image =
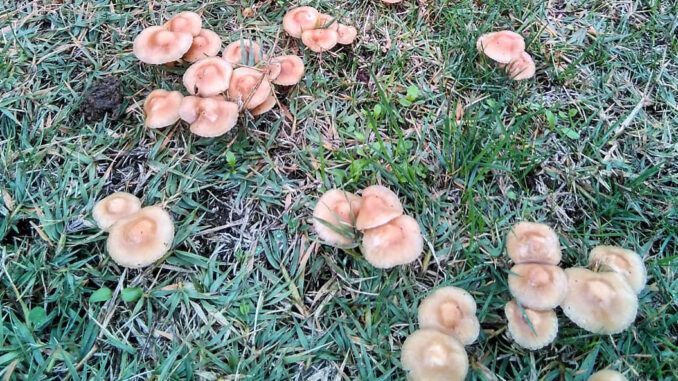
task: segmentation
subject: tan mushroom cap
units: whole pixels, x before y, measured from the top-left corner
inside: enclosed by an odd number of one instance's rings
[[[349,192],[336,189],[331,189],[324,193],[319,200],[313,211],[313,224],[319,238],[326,243],[335,247],[349,247],[355,245],[353,234],[354,225],[353,224],[360,211],[362,201],[361,197]]]
[[[125,192],[118,192],[110,195],[97,202],[93,208],[92,215],[99,228],[105,231],[109,231],[110,227],[121,219],[129,216],[137,212],[141,209],[141,201],[135,196]]]
[[[506,64],[518,58],[525,50],[525,44],[522,36],[512,31],[500,31],[481,35],[478,39],[476,44],[478,51],[483,53],[491,59],[497,62]]]
[[[597,246],[590,251],[589,258],[589,265],[599,267],[604,270],[610,270],[624,276],[636,294],[640,293],[644,287],[647,281],[647,274],[645,266],[642,259],[636,252],[619,247],[613,246]]]
[[[338,35],[338,43],[344,45],[352,44],[357,36],[357,31],[356,27],[339,24],[337,31]]]
[[[151,206],[142,209],[136,213],[119,221],[112,226],[107,242],[107,250],[112,259],[121,266],[131,268],[138,268],[147,266],[155,262],[168,252],[174,238],[174,225],[170,215],[165,210],[158,206]]]
[[[363,236],[361,248],[363,255],[368,262],[375,267],[385,269],[400,265],[408,264],[414,261],[419,257],[423,250],[423,238],[418,223],[413,217],[402,215],[385,224],[372,229],[368,229],[363,232]],[[363,195],[363,201],[358,219],[362,213],[365,203],[365,199]]]
[[[193,95],[199,95],[205,97],[213,96],[225,92],[229,87],[232,76],[234,70],[229,63],[218,57],[208,57],[200,60],[192,64],[185,72],[183,76],[183,83],[189,93]]]
[[[234,70],[228,90],[229,97],[234,100],[238,100],[246,103],[245,108],[249,109],[253,109],[265,102],[272,92],[271,84],[266,78],[263,72],[249,67],[240,67]]]
[[[162,64],[177,61],[190,49],[193,39],[191,35],[187,33],[172,32],[160,26],[152,26],[143,30],[135,39],[133,43],[133,54],[141,61],[148,64]]]
[[[380,226],[403,214],[404,212],[402,204],[395,193],[386,187],[379,185],[374,185],[364,189],[362,194],[363,200],[363,205],[359,216],[356,222],[356,229],[363,230]]]
[[[603,370],[593,373],[588,379],[588,381],[627,381],[627,378],[622,374],[613,370],[609,370],[605,369],[607,370]]]
[[[331,29],[336,31],[338,29],[339,25],[338,21],[337,20],[334,16],[327,14],[320,13],[316,23],[316,29]]]
[[[422,301],[418,309],[418,319],[421,328],[429,328],[437,330],[452,336],[465,345],[469,345],[476,341],[480,331],[480,325],[476,315],[476,304],[474,298],[466,291],[460,288],[454,287],[443,287],[436,290]]]
[[[301,36],[302,41],[306,47],[313,51],[318,53],[330,50],[338,44],[338,34],[336,30],[328,29],[315,29],[304,31]]]
[[[638,303],[637,297],[630,285],[626,282],[622,275],[612,272],[593,272],[584,268],[569,268],[565,270],[568,279],[568,293],[561,306],[566,316],[578,326],[592,333],[605,334],[616,334],[628,328],[636,318]]]
[[[250,113],[254,116],[258,116],[267,112],[271,110],[277,103],[277,99],[275,95],[276,94],[271,93],[267,99],[261,104],[254,108],[250,110]]]
[[[411,381],[459,381],[464,380],[468,371],[468,356],[462,344],[454,338],[439,331],[431,329],[420,329],[409,335],[403,344],[401,351],[401,363],[407,374],[407,379]]]
[[[542,348],[551,343],[556,339],[558,331],[558,322],[556,314],[554,310],[538,311],[523,307],[524,315],[515,300],[511,300],[505,306],[504,311],[508,321],[508,330],[515,343],[526,349],[535,350]]]
[[[202,27],[202,21],[201,16],[194,12],[184,11],[174,16],[164,24],[164,27],[169,30],[175,32],[187,33],[193,36],[197,36],[200,34]]]
[[[262,59],[261,49],[258,43],[245,39],[231,42],[224,50],[222,56],[224,60],[234,65],[241,64],[248,65],[257,63]]]
[[[519,55],[519,57],[507,64],[505,68],[510,78],[517,81],[528,79],[534,76],[536,71],[535,64],[531,56],[528,53],[524,52]]]
[[[181,119],[190,124],[190,131],[196,135],[203,137],[215,137],[220,136],[228,132],[236,125],[239,113],[238,107],[235,103],[227,101],[223,97],[202,98],[194,96],[186,96],[182,103],[179,112]]]
[[[218,34],[210,30],[202,29],[198,35],[194,37],[190,48],[183,57],[185,61],[193,63],[203,58],[217,56],[221,48],[222,41]]]
[[[512,227],[511,231],[507,234],[506,249],[509,256],[516,264],[527,263],[539,263],[557,265],[561,259],[561,250],[558,237],[554,230],[547,225],[539,223],[529,222],[519,222]]]
[[[299,57],[295,55],[284,55],[273,58],[270,66],[272,71],[269,72],[269,76],[274,84],[285,86],[291,86],[297,84],[302,78],[305,72],[305,68],[303,60]]]
[[[304,30],[305,31],[315,28],[317,22],[320,15],[318,11],[314,8],[306,6],[291,9],[286,13],[283,19],[283,29],[291,36],[295,38],[300,38]]]
[[[179,119],[179,108],[183,99],[183,95],[177,91],[168,91],[160,89],[155,89],[146,98],[143,105],[145,126],[153,129],[166,127],[176,123]]]
[[[562,302],[567,292],[568,282],[564,272],[559,266],[531,263],[515,265],[510,271],[508,279],[509,290],[521,305],[536,310],[544,310],[556,308]]]

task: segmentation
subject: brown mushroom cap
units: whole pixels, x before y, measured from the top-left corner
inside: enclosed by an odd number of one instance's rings
[[[168,21],[164,24],[164,28],[165,28],[173,32],[189,33],[192,36],[198,36],[202,28],[202,23],[201,16],[194,12],[184,11],[174,16]]]
[[[112,226],[107,242],[108,253],[115,262],[124,267],[135,268],[145,267],[155,262],[168,252],[174,238],[174,224],[169,214],[159,206],[150,206],[142,209],[136,213],[120,220]]]
[[[267,112],[271,110],[277,103],[277,99],[275,95],[276,94],[271,93],[267,99],[261,104],[254,108],[250,110],[250,113],[254,116],[258,116]]]
[[[592,333],[605,334],[616,334],[626,329],[634,322],[637,312],[638,300],[636,295],[631,287],[620,274],[613,272],[602,272],[596,273],[584,268],[569,268],[565,270],[568,279],[568,293],[560,306],[567,317],[578,326]]]
[[[483,53],[491,59],[497,62],[506,64],[518,58],[525,50],[525,44],[522,36],[512,31],[500,31],[481,35],[478,39],[476,44],[478,51]]]
[[[223,97],[202,98],[194,96],[186,96],[182,103],[179,112],[181,119],[190,124],[190,131],[196,135],[203,137],[215,137],[220,136],[228,132],[236,125],[239,113],[238,107],[235,103],[227,101]]]
[[[432,329],[420,329],[409,335],[403,344],[401,352],[401,362],[403,367],[407,372],[407,378],[411,381],[463,381],[468,371],[468,356],[462,344],[453,337]]]
[[[624,276],[636,294],[640,293],[644,287],[647,281],[647,274],[645,266],[641,257],[633,251],[614,246],[597,246],[590,251],[589,258],[589,265],[599,267],[606,270],[611,270]]]
[[[558,328],[558,322],[556,314],[554,310],[538,311],[523,307],[524,315],[515,300],[511,300],[505,306],[504,311],[508,321],[508,330],[516,344],[524,348],[531,350],[537,350],[553,342],[557,336]]]
[[[219,52],[221,48],[221,39],[218,34],[210,30],[202,29],[198,35],[194,37],[190,49],[184,54],[183,58],[185,61],[193,63],[203,58],[216,56]]]
[[[356,27],[339,24],[337,29],[338,37],[338,43],[344,45],[352,44],[357,36],[357,31]]]
[[[527,52],[522,52],[517,58],[506,65],[506,70],[510,78],[517,81],[524,80],[532,77],[535,75],[536,69],[535,64],[531,56]]]
[[[272,92],[271,84],[266,78],[263,72],[249,67],[240,67],[234,70],[228,90],[229,97],[234,100],[238,100],[246,103],[245,108],[249,109],[253,109],[265,102]]]
[[[588,379],[588,381],[627,381],[627,378],[622,374],[616,371],[607,369],[603,370],[593,373]]]
[[[303,76],[305,71],[304,63],[302,59],[295,55],[284,55],[282,56],[274,57],[271,61],[269,76],[274,84],[285,86],[291,86],[297,84]]]
[[[222,57],[228,62],[234,65],[242,64],[247,65],[258,63],[262,58],[261,49],[258,43],[246,39],[242,39],[231,43],[225,48]]]
[[[111,226],[121,219],[129,216],[137,212],[141,209],[141,201],[135,196],[125,192],[118,192],[112,194],[97,202],[93,208],[92,215],[99,228],[105,231],[109,230]]]
[[[568,282],[564,272],[559,266],[531,263],[515,265],[510,271],[508,279],[508,283],[511,294],[515,297],[520,304],[529,308],[537,310],[546,310],[556,308],[562,301],[566,297]]]
[[[379,185],[375,185],[364,189],[362,194],[363,200],[363,205],[359,216],[356,222],[356,229],[363,230],[380,226],[403,214],[404,212],[402,204],[395,193],[386,187]]]
[[[183,83],[189,93],[195,95],[206,97],[214,96],[224,92],[228,89],[233,72],[233,68],[229,63],[218,57],[208,57],[200,60],[192,64],[185,72],[183,76]]]
[[[143,107],[145,118],[145,123],[146,127],[154,129],[169,126],[175,123],[179,120],[179,115],[178,111],[184,95],[177,91],[169,91],[157,89],[151,92],[145,99]]]
[[[349,247],[355,244],[352,230],[355,228],[353,224],[360,211],[361,205],[361,197],[349,192],[342,191],[337,189],[331,189],[324,193],[319,200],[313,211],[313,224],[319,238],[327,244],[336,247]]]
[[[558,237],[554,230],[545,224],[529,222],[519,222],[513,226],[507,235],[506,245],[506,249],[509,256],[516,264],[527,263],[539,263],[557,265],[561,259],[561,251]]]
[[[141,61],[148,64],[162,64],[177,61],[190,49],[193,39],[191,35],[187,33],[172,32],[160,26],[152,26],[143,30],[135,39],[133,43],[133,54]]]
[[[291,36],[299,39],[304,31],[315,28],[317,22],[320,15],[318,11],[314,8],[306,6],[291,9],[286,13],[283,19],[283,29]]]
[[[436,290],[422,301],[418,309],[418,319],[421,328],[429,328],[437,330],[454,337],[465,345],[471,345],[477,338],[480,331],[480,325],[476,315],[476,304],[474,298],[466,291],[460,288],[454,287],[443,287]]]
[[[302,41],[306,47],[315,52],[323,52],[331,49],[338,44],[338,34],[336,30],[328,29],[315,29],[304,31],[301,36]]]
[[[410,263],[416,260],[423,251],[423,238],[418,223],[413,217],[402,215],[385,224],[374,228],[365,230],[363,236],[361,250],[366,260],[375,267],[384,269],[406,264]],[[362,213],[365,203],[365,199],[363,195],[363,201],[358,219]]]

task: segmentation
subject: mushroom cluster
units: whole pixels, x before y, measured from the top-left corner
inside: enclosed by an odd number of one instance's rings
[[[303,6],[290,9],[285,15],[283,19],[283,28],[289,36],[296,38],[300,38],[305,46],[311,50],[318,53],[330,50],[338,44],[345,45],[351,45],[357,36],[357,28],[340,23],[332,16],[321,13],[315,8],[308,6]]]
[[[326,244],[340,248],[354,248],[361,241],[360,247],[364,257],[374,267],[385,269],[410,263],[417,259],[423,251],[423,239],[417,220],[404,214],[404,209],[397,195],[385,186],[375,185],[363,189],[362,196],[336,189],[329,190],[322,195],[313,211],[313,224],[319,238]]]
[[[174,238],[174,224],[169,213],[159,206],[142,207],[138,198],[128,193],[120,192],[110,195],[97,202],[93,209],[92,215],[99,228],[109,233],[106,244],[108,253],[115,262],[124,267],[133,268],[139,268],[147,266],[162,258],[169,250]]]
[[[477,50],[489,58],[497,63],[499,67],[505,70],[511,79],[516,80],[522,80],[530,78],[535,75],[535,64],[531,56],[525,50],[525,43],[522,36],[512,31],[499,31],[481,35],[478,39],[476,43]]]

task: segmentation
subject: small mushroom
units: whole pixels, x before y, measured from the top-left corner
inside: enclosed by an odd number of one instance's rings
[[[300,38],[303,32],[307,30],[314,29],[320,15],[318,11],[314,8],[305,6],[291,9],[286,13],[283,19],[283,29],[291,36],[295,38]]]
[[[437,330],[452,336],[465,345],[469,345],[476,341],[480,331],[480,325],[476,314],[476,304],[474,298],[466,291],[460,288],[454,287],[443,287],[436,290],[422,301],[418,309],[418,319],[421,328],[429,328]]]
[[[183,76],[183,83],[189,93],[193,95],[197,95],[205,97],[214,96],[224,92],[228,89],[234,71],[231,65],[222,59],[217,57],[208,57],[200,60],[192,64],[185,72]]]
[[[336,247],[344,248],[354,245],[354,236],[353,232],[355,219],[359,214],[361,206],[361,197],[349,192],[336,189],[331,189],[324,193],[319,200],[313,211],[313,224],[319,238],[327,244]]]
[[[233,65],[243,64],[245,65],[256,64],[262,59],[261,49],[258,43],[245,39],[231,42],[224,50],[222,56],[225,60]]]
[[[647,274],[645,266],[641,257],[633,251],[614,246],[597,246],[590,251],[589,258],[589,265],[598,267],[604,270],[609,270],[620,274],[624,276],[636,294],[640,293],[644,287],[647,281]]]
[[[558,322],[556,314],[554,310],[539,311],[531,309],[525,307],[521,309],[515,300],[510,300],[505,306],[504,310],[508,323],[508,330],[515,343],[526,349],[535,350],[542,348],[551,343],[556,339],[558,331]]]
[[[277,103],[277,99],[274,93],[271,93],[267,99],[261,104],[254,108],[250,110],[250,113],[254,116],[258,116],[267,112],[271,110]]]
[[[516,264],[527,263],[539,263],[557,265],[561,259],[561,250],[558,237],[554,230],[547,225],[539,223],[527,222],[519,222],[513,226],[507,235],[506,245],[506,249],[509,256]]]
[[[184,11],[174,16],[168,21],[164,24],[164,28],[165,28],[173,32],[189,33],[192,36],[197,36],[200,34],[202,27],[202,23],[201,16],[194,12],[188,11]]]
[[[203,137],[215,137],[220,136],[228,132],[236,125],[239,113],[238,107],[235,103],[227,101],[223,97],[202,98],[194,96],[188,96],[184,98],[178,113],[183,120],[190,124],[190,131],[196,135]]]
[[[295,55],[285,55],[276,57],[271,60],[269,77],[272,81],[272,83],[283,86],[291,86],[297,84],[303,76],[305,71],[304,63],[302,59]]]
[[[160,26],[152,26],[143,30],[135,39],[133,43],[133,53],[141,62],[157,65],[177,61],[190,49],[193,39],[191,35],[187,33],[172,32]]]
[[[397,195],[389,189],[380,185],[375,185],[364,189],[362,194],[363,200],[363,205],[361,209],[361,213],[356,222],[356,228],[359,230],[369,229],[383,225],[404,213],[403,207]]]
[[[524,80],[532,77],[535,75],[536,69],[535,64],[531,56],[527,52],[522,52],[519,57],[509,63],[505,68],[510,78],[517,81]]]
[[[356,27],[339,24],[337,31],[338,35],[338,43],[343,45],[347,45],[352,44],[355,39],[357,35],[357,31]]]
[[[210,30],[202,29],[198,35],[194,37],[190,48],[183,57],[183,60],[192,63],[204,58],[217,56],[221,48],[221,39],[218,34]]]
[[[271,86],[264,73],[256,69],[248,67],[239,67],[234,70],[228,90],[228,94],[231,99],[243,102],[244,107],[251,110],[264,103],[272,92]]]
[[[515,265],[510,271],[508,279],[509,290],[521,305],[537,310],[546,310],[556,308],[563,300],[567,292],[568,282],[564,272],[559,266],[531,263]]]
[[[561,306],[566,316],[578,326],[590,332],[600,334],[616,334],[628,328],[636,318],[638,303],[637,295],[621,274],[613,272],[593,272],[584,268],[569,268],[565,270],[568,280],[568,292]]]
[[[142,209],[136,213],[120,220],[112,226],[107,242],[107,250],[112,259],[121,266],[131,268],[139,268],[147,266],[155,262],[168,252],[174,238],[174,225],[170,215],[165,210],[158,206],[150,206]]]
[[[481,35],[478,39],[476,44],[478,51],[483,53],[491,59],[499,63],[507,64],[519,58],[521,54],[525,51],[525,44],[522,36],[512,31],[500,31]]]
[[[622,374],[616,371],[607,369],[603,370],[593,373],[588,379],[588,381],[627,381],[627,378]]]
[[[423,238],[418,223],[413,217],[402,215],[385,224],[374,228],[365,230],[363,236],[361,250],[366,260],[375,267],[385,269],[400,265],[408,264],[414,261],[419,257],[423,250]],[[363,195],[362,204],[358,218],[359,220],[363,212],[365,204],[365,198]]]
[[[328,29],[315,29],[304,31],[301,36],[302,41],[306,47],[313,51],[318,53],[330,50],[338,44],[338,34],[336,30]]]
[[[462,344],[453,337],[432,329],[420,329],[409,335],[403,344],[401,351],[401,363],[407,374],[408,381],[459,381],[464,380],[468,372],[468,356]]]
[[[169,91],[158,89],[152,91],[145,99],[143,107],[145,118],[145,123],[146,127],[154,129],[166,127],[176,123],[179,119],[179,108],[183,99],[183,95],[177,91]]]
[[[118,192],[112,194],[97,202],[93,208],[92,215],[99,228],[105,231],[109,230],[111,226],[121,219],[129,216],[137,212],[141,209],[141,201],[135,196],[125,192]]]

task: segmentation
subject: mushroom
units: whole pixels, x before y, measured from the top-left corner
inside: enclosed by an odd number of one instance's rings
[[[238,107],[235,103],[227,101],[223,97],[202,98],[194,96],[188,96],[184,98],[178,113],[183,120],[190,124],[190,131],[196,135],[203,137],[215,137],[220,136],[228,132],[236,125],[238,117]]]
[[[143,30],[135,39],[133,43],[133,54],[141,61],[148,64],[162,64],[177,61],[190,49],[193,39],[191,35],[187,33],[172,32],[160,26],[152,26]]]
[[[291,9],[286,13],[283,19],[283,29],[291,36],[295,38],[300,38],[304,30],[305,31],[315,28],[317,22],[320,15],[318,11],[314,8],[306,6]]]
[[[121,219],[129,216],[137,212],[141,209],[141,201],[135,196],[125,192],[118,192],[112,194],[97,202],[93,208],[92,215],[99,228],[105,231],[109,230],[111,226]]]
[[[628,328],[634,321],[637,313],[638,301],[636,294],[621,274],[613,272],[602,272],[596,273],[584,268],[567,268],[565,272],[568,279],[568,292],[560,306],[567,317],[578,326],[590,332],[600,334],[616,334]]]
[[[352,44],[355,39],[357,35],[357,31],[356,27],[339,24],[337,31],[338,35],[338,43],[344,45]]]
[[[432,329],[420,329],[409,335],[403,344],[401,351],[401,364],[406,371],[408,380],[413,381],[463,381],[468,371],[468,356],[462,344],[453,337]]]
[[[302,42],[312,51],[320,53],[332,49],[338,42],[338,34],[336,30],[328,29],[315,29],[304,31],[301,36]]]
[[[303,60],[299,57],[295,55],[285,55],[276,57],[271,60],[269,77],[272,81],[272,83],[283,86],[291,86],[297,84],[303,76],[305,71]]]
[[[147,266],[155,262],[168,252],[174,238],[174,224],[169,214],[159,206],[149,206],[125,218],[121,219],[111,227],[107,243],[107,250],[112,259],[121,266],[131,268],[138,268]]]
[[[544,310],[556,308],[563,300],[567,292],[568,282],[564,272],[559,266],[531,263],[529,264],[519,264],[514,266],[510,271],[508,279],[509,290],[520,304],[532,309],[539,310]]]
[[[206,97],[213,96],[224,92],[229,88],[229,84],[232,76],[233,70],[232,66],[227,62],[220,58],[216,57],[208,57],[200,60],[192,64],[185,72],[183,76],[183,83],[189,93],[193,95],[198,95]]]
[[[272,89],[270,84],[263,72],[253,68],[247,67],[238,67],[233,72],[228,90],[228,94],[231,99],[242,101],[246,109],[253,109],[265,102],[271,93]]]
[[[313,224],[319,238],[327,244],[336,247],[345,248],[354,245],[354,222],[360,211],[362,201],[361,197],[349,192],[336,189],[331,189],[323,194],[316,205],[313,211]]]
[[[316,23],[315,29],[331,29],[337,31],[339,24],[335,17],[327,14],[320,13]]]
[[[169,91],[157,89],[151,92],[146,98],[143,105],[145,123],[146,127],[154,129],[169,126],[175,123],[179,120],[179,115],[178,111],[184,96],[179,91]]]
[[[254,116],[258,116],[267,112],[271,110],[277,103],[277,99],[275,95],[276,94],[271,93],[267,99],[261,104],[254,108],[250,110],[250,113]]]
[[[365,230],[363,236],[361,250],[366,260],[375,267],[385,269],[400,265],[408,264],[416,260],[423,251],[423,240],[418,223],[414,218],[405,215],[401,215],[385,224],[371,229]],[[363,214],[365,203],[365,197],[363,196],[362,203],[358,219]]]
[[[491,59],[499,63],[507,64],[516,59],[525,51],[525,44],[522,36],[512,31],[500,31],[481,35],[478,39],[476,44],[478,51],[483,53]]]
[[[186,61],[192,63],[204,58],[217,56],[221,47],[221,39],[218,34],[210,30],[202,29],[198,35],[194,37],[190,49],[186,52],[182,58]]]
[[[593,373],[588,379],[588,381],[627,381],[627,378],[622,374],[616,371],[607,369],[603,370]]]
[[[400,3],[403,1],[401,0],[382,0],[383,3],[390,4],[395,4]]]
[[[558,322],[556,314],[554,310],[539,311],[527,308],[522,308],[517,304],[515,300],[510,300],[505,306],[504,310],[508,323],[508,330],[515,343],[526,349],[533,350],[538,350],[553,342],[557,336],[558,330]]]
[[[505,68],[510,78],[517,81],[524,80],[532,77],[535,75],[536,69],[535,64],[531,56],[527,52],[522,52],[519,56],[508,64]]]
[[[364,189],[362,194],[363,200],[363,206],[361,210],[361,214],[356,221],[356,229],[363,230],[380,226],[403,214],[404,212],[403,207],[397,195],[389,189],[380,185],[374,185]]]
[[[590,251],[589,258],[589,265],[612,271],[620,274],[624,276],[636,294],[640,293],[644,287],[647,281],[647,274],[645,266],[641,257],[633,251],[614,246],[597,246]]]
[[[509,256],[516,264],[527,263],[539,263],[557,265],[561,259],[561,250],[557,234],[549,226],[540,223],[526,222],[519,222],[512,227],[511,231],[507,234],[506,249]]]
[[[476,304],[474,298],[466,291],[460,288],[454,287],[443,287],[436,290],[422,301],[418,309],[418,319],[421,328],[429,328],[434,329],[452,336],[465,345],[471,345],[477,338],[480,331],[480,325],[476,315]]]
[[[202,27],[202,23],[201,16],[194,12],[184,11],[174,16],[168,21],[164,24],[164,28],[165,28],[173,32],[189,33],[192,36],[197,36],[200,34]]]
[[[241,64],[248,65],[252,65],[257,63],[262,59],[261,49],[258,43],[245,39],[231,42],[224,50],[222,56],[225,60],[233,65]]]

